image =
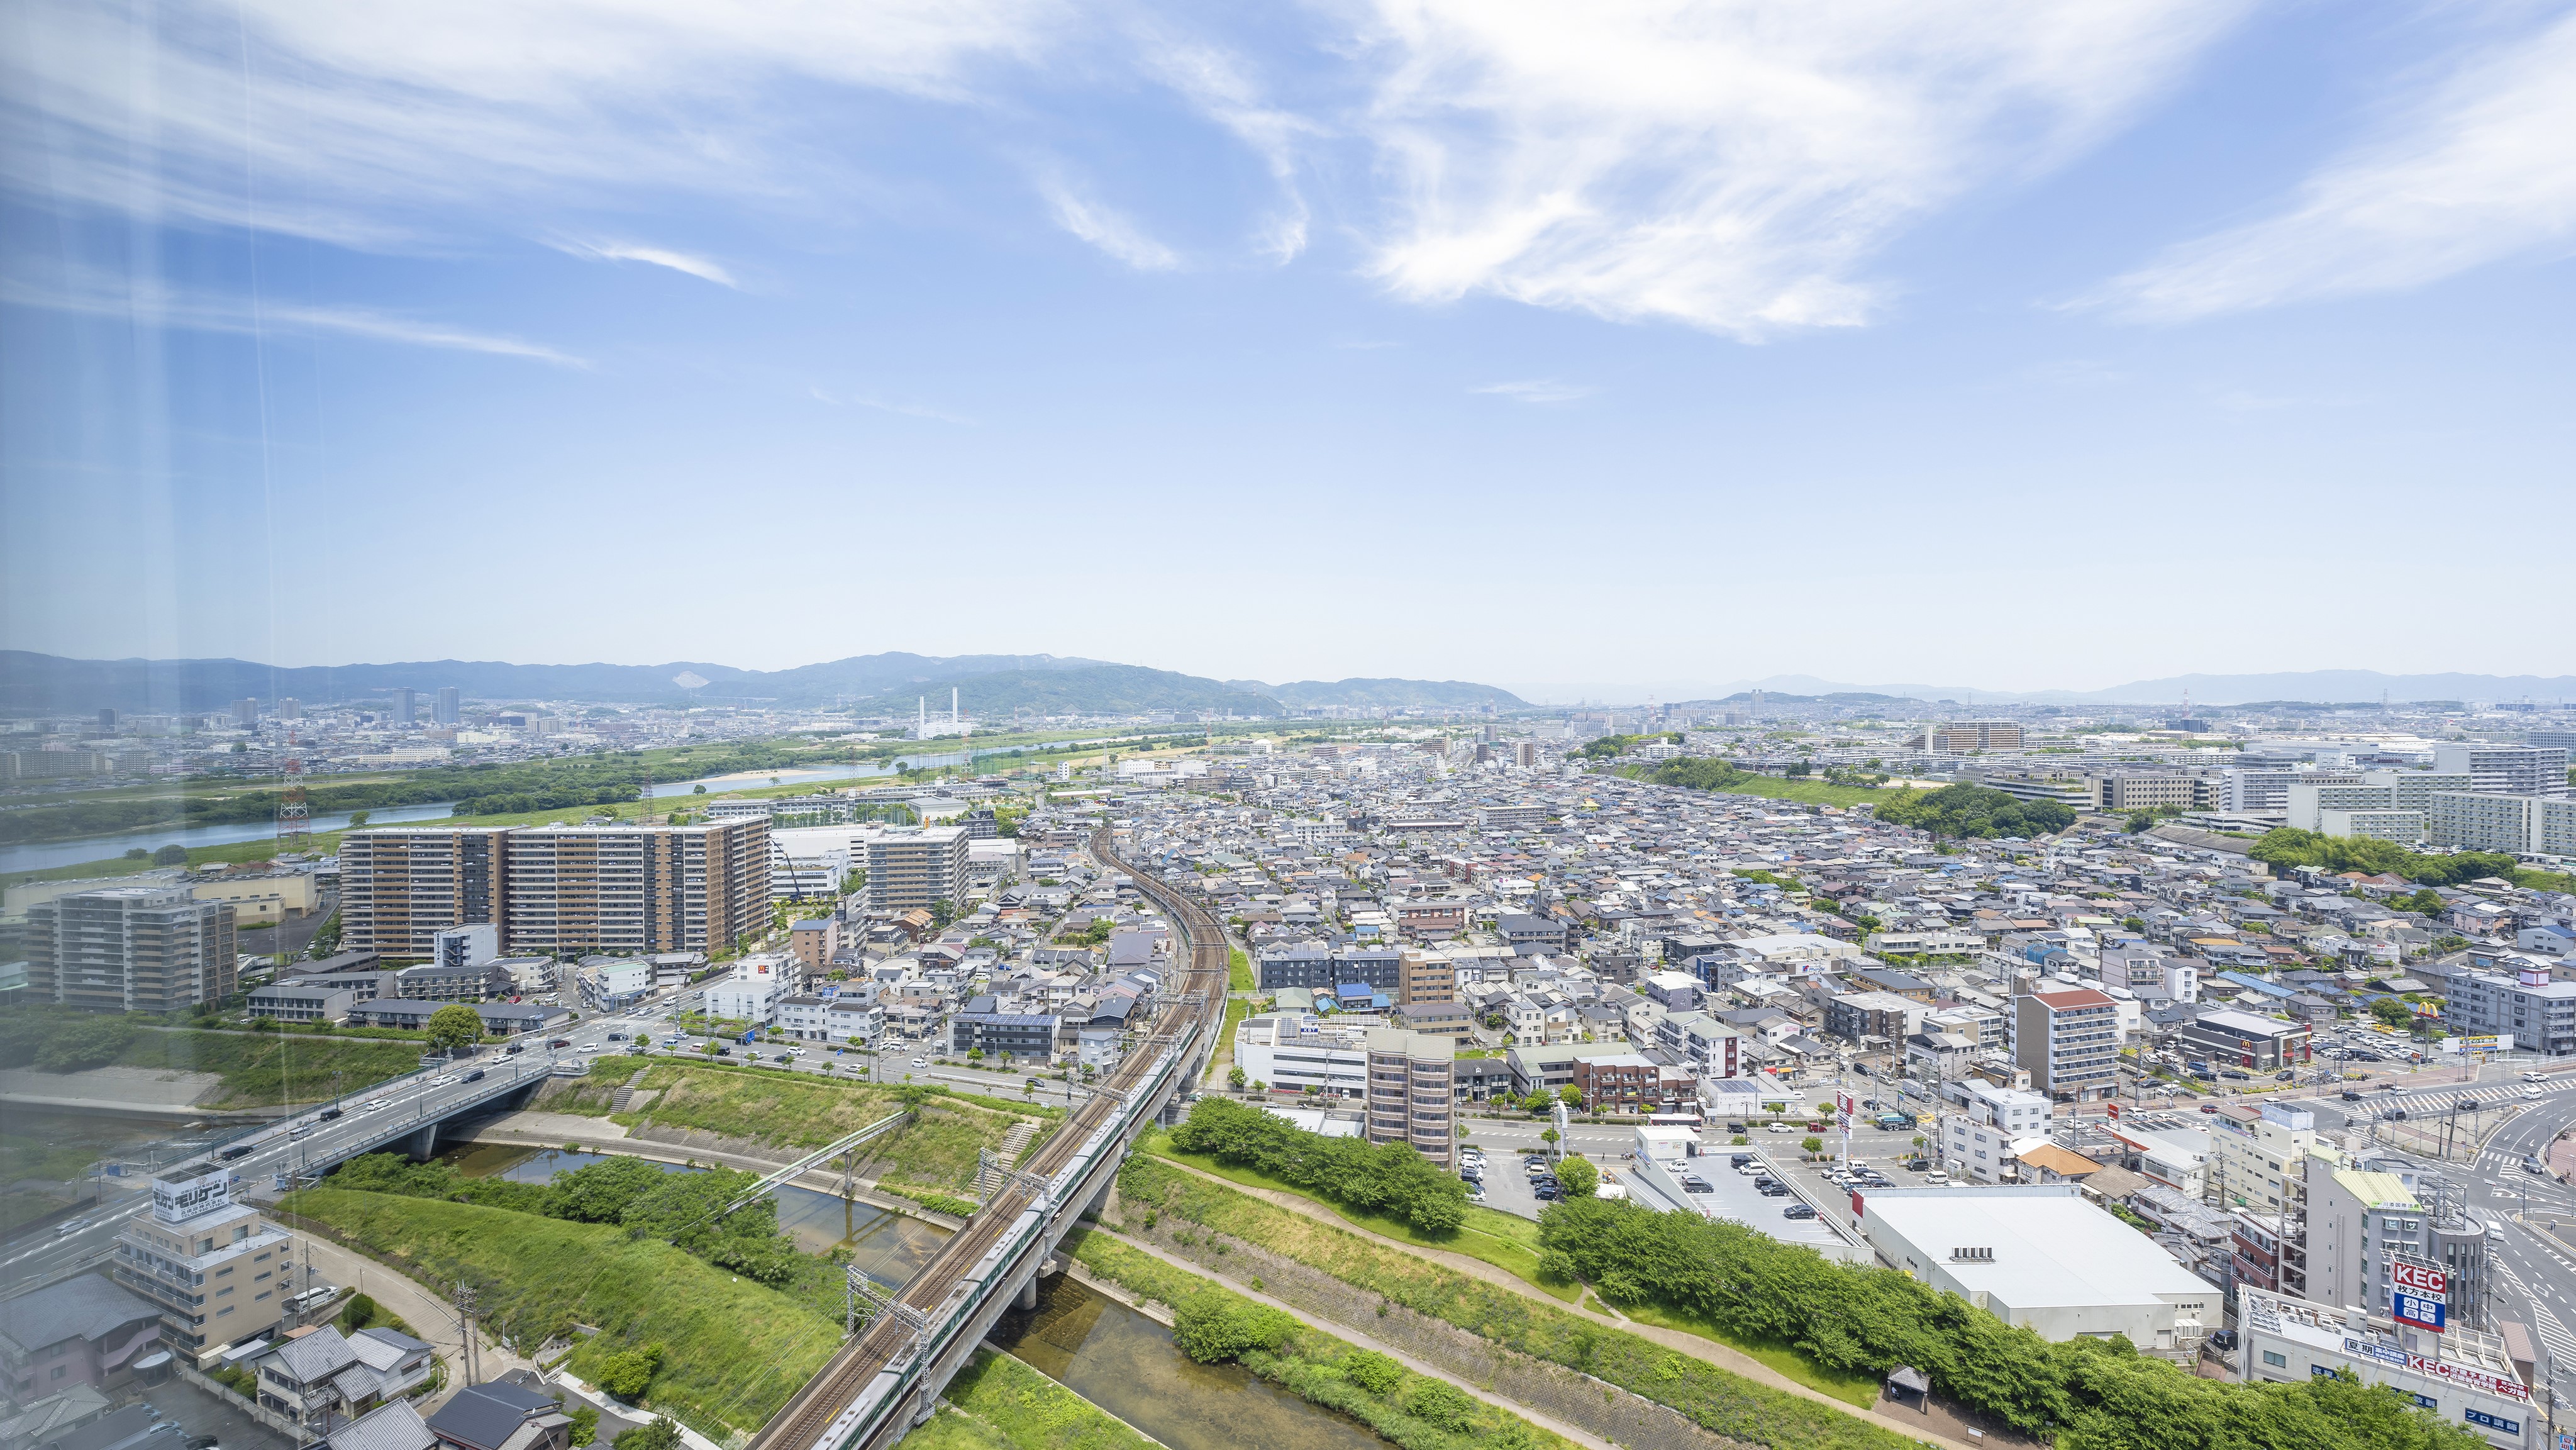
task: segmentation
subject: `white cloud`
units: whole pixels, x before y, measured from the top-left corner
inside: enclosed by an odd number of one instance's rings
[[[632,260],[666,268],[737,290],[741,286],[724,266],[710,259],[666,249],[618,242],[596,242],[556,239],[548,244],[568,254],[595,260]]]
[[[1048,202],[1058,226],[1128,266],[1143,271],[1170,270],[1178,266],[1179,258],[1172,250],[1142,231],[1133,221],[1105,204],[1081,194],[1062,176],[1040,177],[1039,190]]]
[[[1571,401],[1593,395],[1598,389],[1585,385],[1569,384],[1551,380],[1525,380],[1492,384],[1471,389],[1473,393],[1508,397],[1524,403],[1543,404]]]
[[[861,7],[646,0],[459,0],[435,6],[338,4],[328,0],[173,0],[149,7],[99,6],[80,0],[26,0],[12,11],[12,44],[0,48],[0,85],[15,102],[0,119],[0,176],[38,196],[190,224],[247,225],[366,247],[431,246],[456,232],[460,207],[535,203],[557,211],[630,200],[643,188],[778,197],[834,188],[834,159],[786,141],[808,117],[776,98],[800,79],[950,101],[973,100],[978,66],[1030,60],[1057,41],[1069,12],[1065,0],[886,0]]]
[[[528,359],[567,367],[588,368],[587,361],[535,342],[367,309],[299,303],[173,289],[155,282],[91,272],[71,273],[64,284],[46,287],[14,274],[0,284],[0,301],[14,305],[123,320],[137,325],[260,336],[282,333],[327,332],[397,344]]]
[[[1258,89],[1236,57],[1214,46],[1173,41],[1149,35],[1143,44],[1148,67],[1167,84],[1223,126],[1263,159],[1281,195],[1278,209],[1262,220],[1256,247],[1272,261],[1283,264],[1300,255],[1307,246],[1310,212],[1297,180],[1300,145],[1320,134],[1320,128],[1308,118],[1261,101]]]
[[[2566,252],[2576,241],[2576,11],[2536,34],[2516,37],[2473,56],[2403,112],[2383,136],[2329,163],[2306,181],[2283,213],[2176,247],[2154,263],[2117,279],[2089,302],[2144,320],[2179,320],[2325,297],[2415,287],[2508,257]]]
[[[1379,235],[1370,269],[1400,296],[1433,303],[1480,292],[1622,320],[1665,319],[1740,336],[1865,322],[1880,299],[1858,266],[1902,225],[1978,186],[2030,176],[2089,145],[2156,93],[2242,10],[2242,0],[1905,0],[1767,0],[1733,5],[1607,4],[1573,11],[1537,0],[1377,0],[1365,53],[1383,59],[1383,79],[1353,127],[1371,141],[1396,189],[1394,220]]]

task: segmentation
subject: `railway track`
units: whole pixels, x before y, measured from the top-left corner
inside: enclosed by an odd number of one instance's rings
[[[1016,1178],[999,1188],[894,1298],[920,1321],[881,1311],[756,1435],[750,1450],[840,1450],[823,1443],[834,1426],[879,1376],[913,1354],[920,1325],[944,1310],[961,1285],[973,1283],[990,1256],[1038,1199],[1026,1178]],[[1176,923],[1189,947],[1188,965],[1144,1037],[1027,1166],[1027,1173],[1050,1181],[1081,1157],[1096,1134],[1127,1111],[1128,1100],[1172,1047],[1196,1032],[1196,1041],[1209,1041],[1223,1020],[1228,980],[1228,949],[1221,925],[1206,909],[1116,857],[1109,830],[1095,833],[1090,852],[1105,869],[1126,875]],[[1188,1074],[1184,1071],[1173,1090],[1186,1092]]]

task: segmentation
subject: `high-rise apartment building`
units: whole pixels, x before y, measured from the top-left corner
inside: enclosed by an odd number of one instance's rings
[[[1367,1057],[1366,1117],[1367,1135],[1372,1143],[1405,1142],[1445,1170],[1454,1162],[1455,1134],[1454,1043],[1447,1037],[1375,1027],[1364,1034]]]
[[[417,721],[417,693],[412,687],[397,687],[391,692],[393,698],[392,721],[399,726],[408,727]]]
[[[504,942],[510,952],[642,954],[726,950],[760,929],[769,912],[771,856],[766,819],[741,819],[689,826],[552,826],[514,831],[506,839]]]
[[[2434,766],[2436,772],[2468,774],[2474,791],[2482,794],[2533,795],[2568,795],[2569,750],[2554,746],[2508,746],[2473,742],[2436,744]]]
[[[2089,988],[2031,993],[2014,997],[2016,1065],[2030,1072],[2033,1090],[2057,1099],[2084,1102],[2106,1099],[2116,1095],[2115,1065],[2118,1055],[2117,1006],[2113,998]]]
[[[236,725],[244,727],[255,725],[260,715],[260,703],[256,698],[246,697],[233,701],[231,712]]]
[[[27,911],[28,993],[32,999],[101,1012],[178,1013],[230,995],[237,981],[234,907],[226,901],[196,901],[186,887],[126,886],[72,894],[30,906]]]
[[[441,941],[459,929],[487,924],[499,928],[496,952],[636,954],[726,950],[760,927],[769,906],[770,854],[766,819],[745,819],[690,826],[406,827],[350,832],[341,846],[343,942],[352,950],[372,950],[389,959],[437,960]]]
[[[867,892],[871,911],[898,911],[962,899],[969,852],[967,831],[960,827],[928,827],[915,829],[893,828],[867,839]]]
[[[2020,723],[2008,720],[1969,720],[1948,722],[1934,727],[1928,732],[1927,741],[1930,753],[1942,755],[1964,755],[1977,752],[2011,752],[2024,748],[2024,732]]]
[[[396,959],[434,959],[440,934],[455,928],[503,923],[506,897],[503,844],[511,828],[422,826],[348,832],[340,846],[342,939],[344,947]]]
[[[448,686],[439,688],[435,705],[435,723],[444,726],[454,726],[461,722],[461,688],[456,686]]]

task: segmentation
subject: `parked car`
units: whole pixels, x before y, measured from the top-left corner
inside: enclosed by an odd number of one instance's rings
[[[524,1044],[511,1044],[504,1049],[504,1055],[517,1055],[522,1053],[526,1050]]]
[[[1782,1216],[1786,1219],[1812,1219],[1816,1217],[1816,1210],[1810,1205],[1799,1203],[1784,1208]]]
[[[2207,1339],[2208,1346],[2223,1351],[2232,1351],[2238,1348],[2239,1338],[2238,1331],[2227,1329],[2220,1329],[2212,1332]]]

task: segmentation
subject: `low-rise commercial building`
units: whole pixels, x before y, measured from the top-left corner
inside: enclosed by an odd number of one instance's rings
[[[2037,1186],[1875,1190],[1857,1195],[1861,1231],[1880,1261],[2054,1341],[2122,1334],[2144,1352],[2188,1353],[2221,1323],[2222,1291],[2186,1270],[2148,1237],[2086,1200],[2072,1183]]]
[[[2208,1012],[2175,1030],[2176,1042],[2189,1056],[2232,1067],[2267,1072],[2311,1061],[2311,1028],[2303,1023],[2283,1021],[2234,1010],[2224,1009]]]
[[[2242,1378],[2248,1382],[2301,1383],[2313,1378],[2348,1373],[2367,1385],[2385,1385],[2447,1423],[2466,1426],[2499,1450],[2542,1450],[2547,1410],[2535,1403],[2532,1387],[2500,1338],[2457,1326],[2442,1334],[2404,1332],[2390,1321],[2351,1309],[2239,1285]]]

